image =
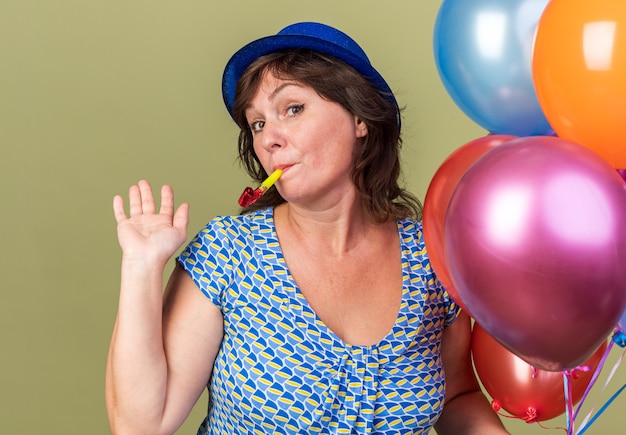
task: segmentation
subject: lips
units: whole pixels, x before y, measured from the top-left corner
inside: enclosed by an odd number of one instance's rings
[[[289,169],[292,165],[290,164],[278,164],[280,165],[276,165],[273,167],[273,171],[278,170],[276,169],[280,169],[284,172],[283,173]]]

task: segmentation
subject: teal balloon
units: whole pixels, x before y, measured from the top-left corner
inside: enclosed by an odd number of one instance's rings
[[[538,22],[549,0],[443,0],[436,18],[433,39],[434,55],[439,76],[446,90],[458,107],[473,121],[493,134],[502,134],[520,136],[550,135],[554,134],[539,104],[532,79],[532,50]]]

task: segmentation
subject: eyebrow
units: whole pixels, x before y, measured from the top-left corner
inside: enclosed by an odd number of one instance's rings
[[[278,94],[285,88],[291,86],[303,87],[304,86],[295,81],[288,81],[281,84],[275,88],[269,96],[269,101],[273,100],[276,96]]]
[[[304,88],[305,86],[298,82],[294,80],[292,81],[286,81],[277,86],[269,95],[268,98],[270,101],[274,100],[279,93],[284,89],[287,87],[292,86],[301,87],[299,88]],[[249,102],[244,109],[244,113],[253,108],[252,106]]]

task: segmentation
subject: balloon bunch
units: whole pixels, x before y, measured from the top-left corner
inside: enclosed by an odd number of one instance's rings
[[[458,108],[489,133],[458,148],[441,165],[429,185],[424,203],[424,236],[434,270],[452,298],[475,319],[473,353],[477,374],[494,400],[494,405],[529,421],[541,421],[567,412],[568,434],[574,434],[574,421],[613,344],[626,345],[626,175],[626,33],[626,2],[610,0],[443,0],[435,23],[433,45],[436,64],[441,81]],[[525,363],[536,375],[523,381],[514,376]],[[560,383],[561,394],[556,400],[552,388]],[[592,423],[585,421],[579,435]]]

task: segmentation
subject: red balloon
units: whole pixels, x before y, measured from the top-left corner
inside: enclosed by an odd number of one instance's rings
[[[424,240],[427,248],[431,264],[439,280],[457,304],[469,313],[453,285],[444,259],[443,237],[445,217],[449,202],[456,185],[467,170],[477,159],[495,147],[503,143],[516,138],[518,136],[502,135],[487,135],[487,136],[475,139],[462,146],[449,155],[438,169],[430,183],[424,200],[423,217]]]
[[[445,258],[455,287],[472,316],[498,341],[533,366],[549,371],[562,371],[581,365],[613,330],[626,306],[626,201],[624,181],[608,162],[583,146],[556,137],[526,137],[512,140],[495,148],[471,166],[458,184],[451,198],[446,218],[444,234]]]
[[[566,409],[563,378],[563,373],[536,369],[508,350],[487,333],[479,324],[474,323],[471,346],[475,370],[482,384],[495,403],[512,415],[530,422],[549,420],[564,413]],[[578,370],[573,369],[571,399],[573,406],[580,401],[607,348],[606,339],[591,356]]]

